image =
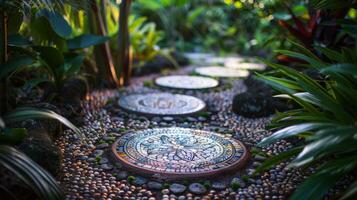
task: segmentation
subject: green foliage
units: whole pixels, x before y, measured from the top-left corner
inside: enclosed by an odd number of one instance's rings
[[[130,16],[129,19],[129,27],[131,44],[134,51],[134,57],[138,59],[138,60],[145,61],[152,59],[152,58],[160,53],[160,48],[158,44],[162,39],[163,34],[161,31],[157,31],[156,29],[156,25],[153,23],[148,23],[146,22],[146,18],[144,17],[135,18],[134,16]]]
[[[128,176],[127,180],[130,184],[131,183],[135,180],[135,177],[133,176]]]
[[[64,195],[55,179],[46,171],[36,163],[29,158],[24,154],[12,147],[4,145],[0,145],[0,165],[4,167],[9,170],[17,176],[17,178],[21,179],[27,187],[31,188],[32,191],[36,193],[37,197],[40,199],[59,200],[64,199]]]
[[[336,182],[348,174],[357,169],[356,152],[357,154],[357,141],[355,137],[357,130],[357,107],[354,102],[357,102],[357,84],[356,67],[357,61],[353,58],[357,56],[356,52],[351,49],[343,48],[340,52],[318,46],[315,50],[320,52],[325,56],[326,62],[315,58],[308,49],[303,49],[303,53],[299,53],[288,51],[278,51],[281,53],[292,57],[301,59],[309,64],[304,66],[318,70],[325,79],[318,81],[299,71],[282,65],[266,62],[270,66],[277,71],[276,76],[266,75],[257,75],[263,80],[283,94],[278,96],[294,100],[301,108],[282,113],[278,113],[277,117],[273,120],[273,130],[278,129],[270,136],[261,141],[259,145],[267,145],[288,137],[297,136],[304,139],[305,143],[301,146],[285,152],[266,161],[258,170],[258,172],[284,160],[295,157],[289,166],[294,167],[304,167],[313,165],[317,168],[317,172],[309,177],[297,190],[290,199],[299,199],[303,196],[307,199],[321,199]],[[355,189],[351,187],[346,194],[354,193]],[[284,76],[284,79],[275,77]],[[321,164],[315,165],[319,160]]]
[[[202,0],[192,1],[178,1],[157,0],[153,1],[133,1],[133,13],[138,16],[147,17],[148,21],[156,23],[158,29],[165,32],[162,43],[168,46],[174,46],[183,51],[209,51],[236,52],[250,54],[261,51],[263,47],[268,50],[284,45],[283,36],[279,29],[274,27],[274,18],[273,14],[278,12],[282,15],[288,16],[286,9],[280,1],[247,1],[243,2],[239,1],[206,1]],[[308,12],[304,4],[299,1],[289,1],[295,11],[300,15],[304,15]]]
[[[0,144],[11,144],[13,145],[18,144],[23,141],[23,140],[27,135],[27,130],[23,128],[5,128],[2,130],[0,130]]]
[[[232,182],[230,185],[230,187],[233,188],[231,189],[235,191],[239,189],[241,186],[238,182]]]
[[[71,36],[72,30],[70,26],[66,20],[64,19],[62,15],[56,12],[47,10],[48,9],[41,9],[36,13],[36,17],[44,17],[49,23],[53,31],[59,36],[63,38]]]
[[[28,56],[20,56],[15,59],[12,59],[5,63],[1,64],[0,65],[0,79],[3,79],[7,77],[11,74],[20,69],[25,67],[29,65],[33,62],[32,58]]]
[[[27,107],[19,107],[21,108],[17,108],[4,116],[3,117],[5,121],[11,122],[15,122],[22,121],[28,119],[53,119],[58,121],[72,130],[76,133],[80,134],[80,133],[79,129],[68,120],[64,117],[50,110],[44,109],[35,108]]]
[[[338,9],[355,6],[357,5],[357,2],[353,0],[311,0],[311,2],[312,6],[316,9]]]
[[[83,34],[85,35],[81,35],[69,40],[67,40],[67,45],[68,49],[72,50],[75,49],[81,49],[86,48],[100,44],[104,43],[105,42],[110,38],[108,37],[100,36],[89,34]]]

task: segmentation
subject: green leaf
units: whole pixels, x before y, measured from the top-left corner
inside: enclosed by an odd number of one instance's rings
[[[57,49],[53,47],[45,46],[34,46],[33,48],[40,53],[40,58],[50,67],[54,70],[55,69],[60,66],[64,64],[64,58],[61,52]]]
[[[0,65],[0,79],[2,79],[9,75],[11,73],[22,68],[27,66],[28,65],[32,64],[33,61],[31,57],[25,56],[18,56],[20,57],[16,57],[5,63],[1,64]]]
[[[334,64],[336,65],[332,65],[320,70],[321,72],[327,74],[332,72],[335,73],[339,73],[347,75],[352,75],[357,76],[357,65],[353,64]]]
[[[311,3],[315,9],[332,9],[334,10],[343,8],[351,6],[351,3],[347,0],[311,0]]]
[[[89,48],[87,47],[98,45],[103,43],[109,40],[109,37],[106,37],[97,35],[85,34],[86,35],[82,35],[69,40],[67,40],[67,44],[68,48],[72,50],[72,49]]]
[[[318,169],[318,172],[312,175],[303,183],[298,188],[293,194],[290,199],[293,200],[300,200],[302,196],[305,199],[321,199],[328,191],[331,187],[335,185],[337,181],[343,177],[347,173],[353,170],[357,165],[357,156],[349,156],[351,157],[336,159],[333,161],[329,162]]]
[[[2,118],[0,116],[0,128],[5,128],[5,124]]]
[[[274,133],[270,136],[266,138],[265,138],[257,145],[262,146],[264,146],[285,138],[289,137],[294,136],[301,133],[318,129],[318,128],[327,127],[333,127],[334,125],[335,124],[321,123],[302,123],[304,124],[299,124],[290,126],[278,131]]]
[[[26,155],[12,147],[4,145],[0,145],[0,165],[11,171],[16,176],[23,181],[26,186],[30,188],[37,195],[39,199],[58,200],[64,199],[64,195],[55,179],[46,171],[40,166],[29,158]]]
[[[34,108],[30,107],[20,107],[5,115],[4,118],[5,121],[13,122],[20,121],[28,119],[52,119],[56,120],[60,122],[75,132],[75,133],[80,134],[80,133],[79,129],[68,120],[64,117],[50,110]]]
[[[357,181],[354,181],[350,186],[345,193],[340,199],[341,200],[351,199],[357,195]]]
[[[346,127],[331,127],[325,131],[323,131],[324,135],[328,132],[333,133],[326,136],[322,136],[318,137],[314,142],[309,143],[292,163],[292,165],[298,167],[302,166],[311,161],[316,160],[326,155],[330,155],[336,152],[342,152],[353,151],[357,150],[357,146],[356,145],[357,141],[352,137],[355,132],[356,134],[356,128]],[[322,130],[319,130],[320,134],[322,133]]]
[[[321,61],[303,54],[291,51],[285,50],[277,50],[274,52],[280,53],[284,55],[285,55],[296,58],[303,60],[311,64],[311,67],[318,69],[319,69],[325,66],[326,64]]]
[[[41,9],[36,15],[37,17],[41,17],[41,16],[46,18],[50,24],[53,30],[61,37],[65,38],[70,36],[72,32],[72,29],[68,23],[61,14],[58,13],[53,11],[50,11],[46,9]]]
[[[319,51],[323,53],[321,54],[323,54],[328,58],[333,61],[339,62],[343,62],[343,55],[337,51],[324,47],[314,47]]]
[[[0,144],[9,144],[14,145],[18,144],[23,141],[23,140],[27,135],[27,130],[24,128],[6,128],[1,132],[0,130]]]
[[[63,75],[62,76],[65,80],[65,78],[69,78],[79,73],[81,67],[83,63],[85,57],[83,56],[85,55],[76,55],[78,56],[71,57],[67,57],[65,58],[65,62],[58,70],[59,73]]]
[[[31,44],[29,40],[21,35],[19,34],[16,34],[8,36],[8,45],[11,46],[29,46]]]

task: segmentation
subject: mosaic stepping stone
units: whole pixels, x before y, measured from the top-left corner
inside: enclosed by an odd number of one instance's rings
[[[249,71],[245,70],[232,69],[230,68],[215,66],[211,66],[209,67],[200,67],[195,69],[195,72],[201,75],[205,76],[216,77],[235,78],[247,77],[249,75]]]
[[[112,150],[118,161],[132,171],[138,173],[142,173],[148,175],[154,175],[161,178],[174,179],[195,178],[215,175],[237,169],[243,166],[248,157],[247,151],[245,147],[240,141],[217,133],[199,130],[174,127],[176,128],[160,128],[143,130],[128,133],[119,138],[112,146]]]
[[[201,111],[205,109],[206,105],[203,101],[197,98],[192,96],[176,94],[164,93],[152,93],[150,94],[138,94],[126,96],[119,99],[119,106],[125,110],[141,114],[152,115],[164,115],[168,116],[181,115],[188,115],[196,113]]]
[[[224,65],[225,67],[234,69],[243,70],[263,70],[267,67],[264,64],[260,63],[250,63],[244,62],[246,63],[232,62],[226,62]]]
[[[166,76],[155,79],[155,83],[160,86],[178,89],[203,89],[212,88],[218,86],[219,82],[216,80],[211,78],[205,77],[196,76],[178,75],[174,75],[172,76]]]

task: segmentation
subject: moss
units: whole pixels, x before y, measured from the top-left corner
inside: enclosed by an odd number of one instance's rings
[[[164,183],[163,186],[163,188],[168,189],[170,188],[170,184],[168,183]]]
[[[95,157],[95,161],[98,165],[99,163],[100,162],[102,158],[100,156],[96,156],[98,157]]]
[[[145,87],[150,87],[151,88],[155,87],[155,85],[153,81],[151,80],[146,80],[148,81],[144,81],[143,84]]]
[[[182,184],[188,186],[190,184],[188,180],[185,180],[181,183],[184,183]]]
[[[206,112],[201,112],[197,114],[199,115],[197,116],[206,117],[204,118],[209,118],[210,117],[210,113]]]
[[[131,183],[135,180],[135,177],[133,176],[128,176],[127,180],[130,184]]]
[[[234,191],[238,190],[241,186],[240,185],[238,182],[232,182],[230,186]]]
[[[207,180],[203,182],[203,184],[206,189],[210,189],[212,186],[211,182],[208,180]]]
[[[243,175],[242,178],[243,181],[248,182],[249,176],[247,175]]]

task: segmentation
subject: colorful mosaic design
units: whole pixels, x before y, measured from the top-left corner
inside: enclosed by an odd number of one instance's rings
[[[172,88],[181,89],[203,89],[212,88],[218,86],[218,81],[214,79],[206,77],[195,76],[179,75],[176,75],[172,76],[166,76],[158,78],[155,81],[156,84],[160,86]]]
[[[186,115],[195,113],[201,111],[205,108],[205,103],[201,100],[195,97],[184,95],[165,93],[153,93],[149,94],[143,94],[131,95],[123,97],[119,99],[119,106],[127,110],[143,114],[154,115]]]
[[[241,77],[246,77],[249,75],[249,71],[245,70],[240,70],[223,67],[215,66],[211,66],[209,67],[200,67],[195,69],[195,72],[201,75],[215,77],[238,78]]]
[[[160,174],[167,178],[171,175],[175,175],[182,178],[189,177],[197,177],[215,174],[231,169],[235,169],[242,164],[246,156],[246,149],[240,142],[232,138],[228,138],[222,135],[216,133],[199,130],[180,128],[159,128],[155,129],[151,129],[129,133],[121,137],[113,146],[113,150],[117,157],[123,164],[137,172],[142,172],[156,174]]]

